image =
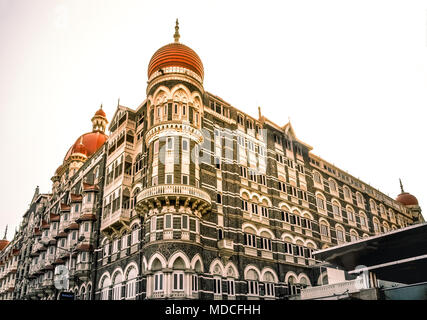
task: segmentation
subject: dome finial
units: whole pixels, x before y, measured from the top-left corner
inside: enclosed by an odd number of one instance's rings
[[[7,240],[7,237],[8,225],[6,225],[5,231],[4,235],[3,240]]]
[[[179,33],[179,24],[178,19],[177,17],[176,22],[175,30],[174,39],[175,43],[179,43],[180,34]]]
[[[399,177],[400,186],[402,194],[403,193],[404,193],[403,185],[401,180]]]

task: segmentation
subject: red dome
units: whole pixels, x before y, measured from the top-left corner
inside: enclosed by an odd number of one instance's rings
[[[102,109],[101,107],[95,114],[95,116],[101,116],[105,118],[106,118],[106,114],[105,113]]]
[[[85,146],[85,145],[80,142],[77,146],[74,147],[73,152],[74,153],[78,153],[82,154],[87,155],[87,150]]]
[[[409,193],[405,192],[403,192],[397,196],[396,201],[406,206],[413,205],[418,205],[418,201],[417,198]]]
[[[155,72],[162,68],[169,67],[181,67],[186,68],[194,72],[200,76],[203,81],[204,71],[202,62],[199,56],[189,47],[178,42],[174,42],[164,46],[156,51],[152,57],[149,63],[148,70],[148,79]]]
[[[0,240],[0,251],[2,251],[9,243],[9,241],[7,240]]]
[[[92,132],[84,134],[77,139],[76,141],[68,151],[64,159],[65,162],[72,154],[77,152],[82,151],[81,143],[86,150],[86,156],[89,157],[95,153],[106,141],[108,138],[108,136],[102,132],[98,131],[96,132]],[[82,153],[84,152],[79,152]]]

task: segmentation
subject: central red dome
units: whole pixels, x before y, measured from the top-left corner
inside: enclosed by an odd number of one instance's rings
[[[178,42],[174,42],[176,43],[171,43],[162,47],[155,52],[150,61],[148,67],[148,78],[150,78],[152,74],[160,69],[167,67],[182,67],[190,70],[194,72],[201,77],[202,81],[204,77],[204,70],[202,62],[200,58],[194,50],[185,45]]]
[[[96,132],[92,132],[84,134],[78,138],[68,151],[64,159],[65,162],[71,155],[71,154],[79,152],[82,153],[83,149],[87,152],[83,153],[89,157],[93,154],[105,143],[108,138],[108,136],[102,132],[98,131]]]

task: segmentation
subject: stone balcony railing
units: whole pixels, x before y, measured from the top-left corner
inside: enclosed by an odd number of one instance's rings
[[[173,184],[174,185],[160,185],[151,187],[144,190],[138,194],[137,199],[137,205],[143,207],[147,205],[150,201],[162,200],[177,199],[189,200],[188,203],[193,204],[193,208],[197,206],[199,211],[204,212],[211,207],[211,199],[208,193],[200,189],[193,186]]]
[[[364,279],[356,279],[354,280],[321,286],[309,287],[301,290],[301,300],[318,299],[333,299],[333,298],[344,294],[357,292],[363,289],[367,289],[363,280]]]

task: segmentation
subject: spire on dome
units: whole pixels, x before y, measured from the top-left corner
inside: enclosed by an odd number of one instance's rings
[[[6,225],[5,231],[4,235],[3,240],[8,240],[6,239],[7,237],[8,225]]]
[[[179,24],[178,19],[176,19],[176,23],[175,30],[174,39],[175,43],[179,43],[180,34],[179,33]]]
[[[402,194],[403,192],[404,194],[404,191],[401,179],[399,177],[400,186]]]

